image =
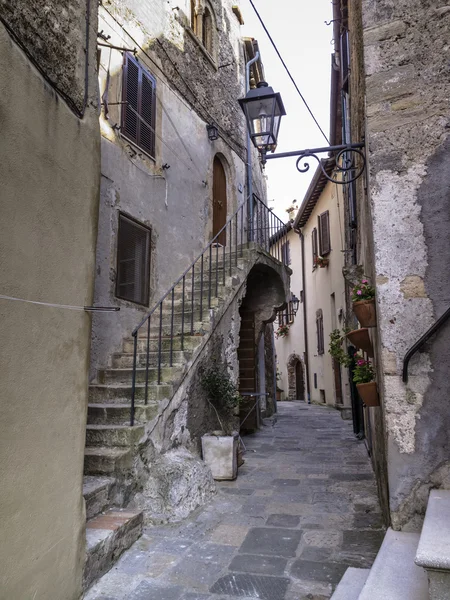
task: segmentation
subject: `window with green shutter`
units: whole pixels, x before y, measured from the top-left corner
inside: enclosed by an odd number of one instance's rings
[[[316,260],[318,256],[318,249],[317,234],[317,230],[315,227],[312,231],[311,239],[312,241],[312,255],[313,269],[315,269],[317,265],[316,264]]]
[[[153,157],[155,156],[156,84],[155,78],[129,53],[124,53],[124,60],[122,96],[122,115],[121,132],[123,136],[134,143],[146,153]]]
[[[329,211],[327,211],[318,216],[319,240],[319,252],[321,256],[325,256],[330,253],[331,249],[330,234],[330,226]]]

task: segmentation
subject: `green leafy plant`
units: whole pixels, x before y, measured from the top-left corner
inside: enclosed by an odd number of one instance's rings
[[[343,332],[338,329],[333,330],[330,334],[329,353],[332,357],[345,367],[349,367],[353,359],[348,355],[343,347],[344,338],[349,329],[345,328]]]
[[[216,408],[222,411],[231,411],[238,406],[241,398],[237,389],[224,365],[219,365],[215,362],[202,373],[201,384],[203,388],[207,393],[210,401]]]
[[[290,328],[288,324],[283,324],[285,325],[280,325],[276,331],[275,330],[275,335],[277,338],[278,339],[280,337],[285,337],[288,335],[289,331]]]
[[[371,382],[375,380],[375,372],[371,363],[367,361],[360,355],[355,355],[356,365],[353,374],[353,380],[355,384],[367,383]]]
[[[316,266],[323,267],[327,266],[329,262],[329,259],[321,256],[317,256],[314,260],[314,263]]]
[[[352,301],[355,302],[363,300],[371,300],[375,298],[375,288],[369,284],[368,279],[363,279],[353,288],[352,295]]]

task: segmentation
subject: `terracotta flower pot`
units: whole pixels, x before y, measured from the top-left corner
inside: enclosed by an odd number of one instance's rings
[[[375,299],[370,300],[364,300],[358,301],[353,303],[353,311],[358,320],[362,327],[376,327],[376,312]]]
[[[373,349],[371,341],[368,332],[368,328],[361,328],[352,331],[346,334],[347,339],[356,347],[366,352],[369,357],[373,357]]]
[[[363,402],[367,406],[372,407],[380,405],[377,387],[377,383],[375,381],[371,381],[373,382],[356,384],[357,389],[360,396]]]

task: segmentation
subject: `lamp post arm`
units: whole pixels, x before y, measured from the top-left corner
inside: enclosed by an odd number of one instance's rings
[[[266,160],[299,156],[307,156],[315,154],[327,153],[332,152],[346,150],[351,150],[364,148],[365,144],[361,142],[362,143],[357,143],[347,144],[332,146],[309,149],[300,150],[288,152],[265,155]]]
[[[248,216],[249,220],[248,235],[252,238],[253,234],[253,192],[252,169],[252,144],[250,134],[251,133],[247,132],[247,182],[248,204]],[[248,92],[250,88],[250,68],[260,57],[259,50],[255,54],[254,58],[246,63],[246,68],[245,91]],[[250,238],[248,241],[253,241]]]

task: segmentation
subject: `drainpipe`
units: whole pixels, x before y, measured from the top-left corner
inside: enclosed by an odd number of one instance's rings
[[[247,133],[247,186],[249,206],[249,214],[248,212],[250,227],[248,233],[248,240],[249,242],[253,241],[253,193],[252,170],[252,144],[249,131]],[[256,51],[254,58],[247,62],[246,65],[245,93],[247,94],[250,89],[250,68],[260,57],[259,51]]]
[[[304,328],[305,350],[304,358],[306,375],[306,381],[307,403],[311,405],[310,386],[309,370],[308,349],[308,342],[307,319],[307,299],[306,295],[305,274],[305,261],[304,242],[304,238],[303,233],[299,230],[299,235],[301,243],[301,253],[302,275],[303,299],[303,316]]]

